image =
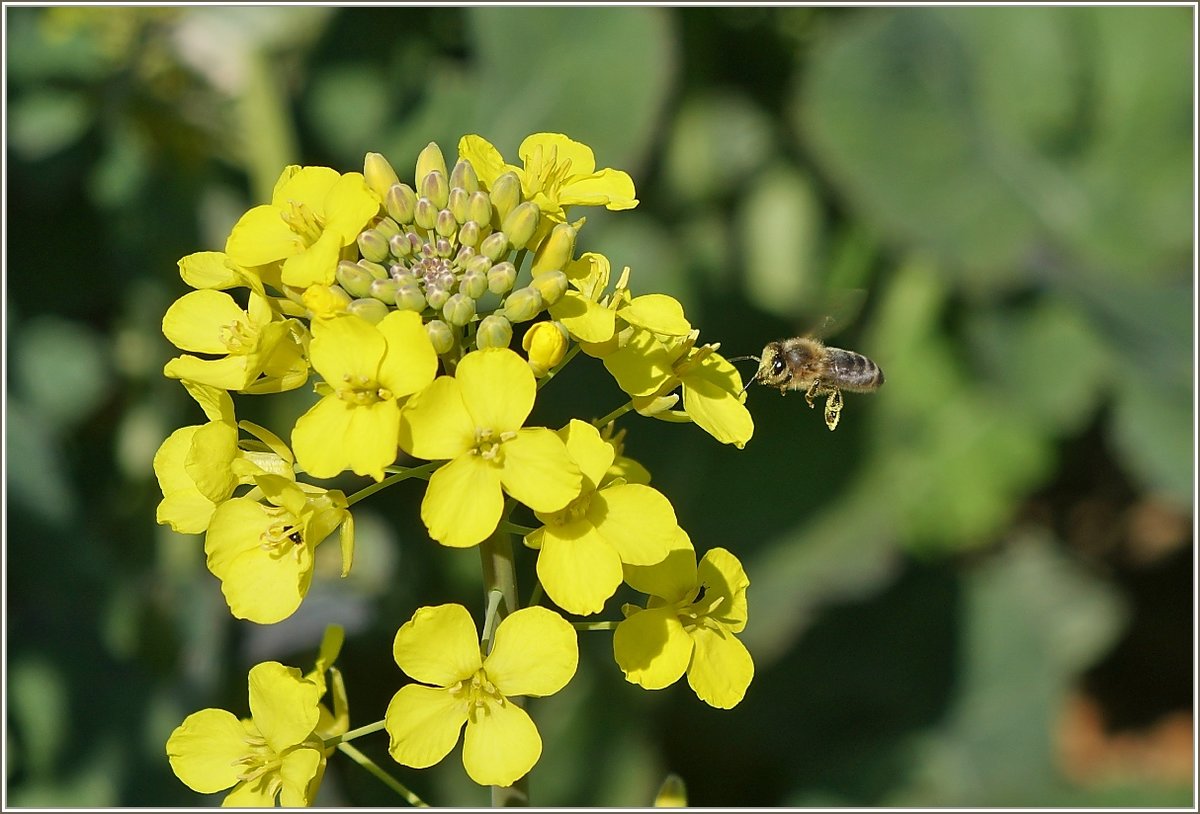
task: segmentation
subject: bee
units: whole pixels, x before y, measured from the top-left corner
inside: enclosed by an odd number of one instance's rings
[[[873,360],[856,352],[827,346],[812,335],[772,341],[765,346],[760,357],[745,356],[738,359],[753,359],[760,363],[756,372],[746,384],[743,393],[754,382],[776,387],[784,394],[790,390],[804,390],[806,401],[811,409],[816,398],[826,396],[824,416],[827,427],[832,431],[838,426],[843,405],[842,391],[859,392],[874,392],[884,383],[884,373]]]

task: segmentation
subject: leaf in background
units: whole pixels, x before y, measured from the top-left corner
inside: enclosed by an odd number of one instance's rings
[[[675,118],[664,156],[664,180],[677,207],[741,194],[754,179],[756,173],[777,151],[768,115],[746,97],[726,92],[713,92],[684,100]]]
[[[113,386],[112,370],[106,351],[109,344],[81,323],[52,316],[38,316],[24,324],[14,338],[14,388],[42,419],[61,428],[77,423],[95,409]]]

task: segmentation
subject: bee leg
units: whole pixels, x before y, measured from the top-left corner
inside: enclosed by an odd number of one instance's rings
[[[840,415],[843,405],[843,398],[839,389],[835,387],[830,392],[825,405],[825,421],[830,431],[835,430],[840,420]]]
[[[814,399],[818,397],[822,392],[820,381],[819,380],[813,382],[805,393],[805,398],[807,403],[810,408],[814,408]]]

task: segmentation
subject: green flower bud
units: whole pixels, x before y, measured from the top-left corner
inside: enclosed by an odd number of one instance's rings
[[[420,312],[426,308],[426,299],[419,285],[414,281],[410,282],[406,281],[397,285],[395,296],[395,304],[401,310]]]
[[[467,220],[473,220],[482,227],[490,224],[492,219],[493,211],[492,202],[488,195],[482,192],[475,192],[470,195],[467,204]]]
[[[477,329],[476,340],[477,347],[481,349],[490,348],[507,348],[511,343],[513,332],[511,323],[505,317],[495,314],[490,314],[481,320]]]
[[[347,261],[340,261],[335,272],[337,283],[346,291],[355,297],[368,297],[369,287],[374,278],[369,272],[358,265]]]
[[[476,314],[475,300],[460,292],[449,297],[442,309],[442,315],[449,324],[460,327],[464,326],[472,320]]]
[[[463,275],[459,285],[459,291],[474,299],[480,298],[488,289],[488,278],[486,274],[478,271],[467,271]]]
[[[358,261],[356,265],[369,273],[374,280],[390,278],[390,274],[387,268],[378,263],[363,259]]]
[[[505,232],[513,248],[523,248],[533,236],[536,229],[540,215],[540,211],[536,203],[527,201],[514,208],[504,219],[501,231]]]
[[[509,240],[503,231],[500,232],[494,232],[482,241],[479,247],[480,254],[486,256],[495,263],[509,251]]]
[[[444,172],[432,171],[423,177],[419,177],[419,189],[422,196],[428,198],[440,209],[445,208],[449,197],[449,182]]]
[[[493,184],[490,196],[492,205],[502,221],[521,201],[522,194],[520,181],[514,172],[510,171],[499,176]]]
[[[529,285],[511,292],[506,299],[500,313],[512,322],[517,323],[528,321],[537,316],[543,309],[542,297],[538,290]]]
[[[450,210],[459,224],[465,223],[467,219],[467,206],[470,196],[468,192],[460,187],[451,187],[446,208]]]
[[[428,197],[422,197],[417,200],[415,209],[413,222],[419,227],[426,230],[432,230],[436,222],[439,209]]]
[[[434,250],[435,256],[445,259],[450,258],[453,252],[454,247],[449,240],[439,236],[434,243]]]
[[[469,264],[473,261],[477,254],[474,248],[464,245],[460,245],[459,249],[453,261],[455,265],[465,270]]]
[[[531,282],[531,286],[537,289],[542,296],[543,302],[548,306],[557,303],[566,291],[568,286],[568,281],[564,273],[558,270],[552,270],[536,275]]]
[[[526,333],[522,341],[522,347],[526,350],[530,366],[535,376],[539,378],[544,377],[548,371],[562,360],[569,346],[569,337],[565,327],[555,321],[543,321],[532,326]]]
[[[386,196],[388,189],[393,185],[399,183],[399,179],[395,171],[385,157],[378,153],[368,152],[365,157],[364,166],[364,175],[367,186],[382,199]]]
[[[389,313],[390,309],[385,303],[373,298],[361,298],[351,301],[346,307],[347,312],[358,316],[373,324],[378,324]]]
[[[389,245],[385,237],[374,229],[366,229],[358,235],[357,244],[360,252],[364,258],[376,262],[386,259],[390,253]]]
[[[389,239],[389,247],[393,256],[399,259],[403,259],[412,256],[414,249],[409,239],[408,235],[402,233],[394,236]]]
[[[394,264],[390,270],[390,275],[392,279],[396,281],[397,285],[402,286],[407,284],[420,285],[417,277],[413,274],[411,270],[401,264]]]
[[[369,287],[369,296],[387,304],[394,304],[398,287],[398,283],[390,278],[385,279],[374,280]]]
[[[447,167],[442,153],[436,142],[430,142],[421,152],[417,159],[414,177],[419,180],[424,178],[432,171],[440,172],[443,176],[447,175]]]
[[[473,247],[478,246],[481,238],[479,224],[472,220],[467,220],[460,229],[458,235],[458,240],[461,245]]]
[[[478,254],[467,261],[464,267],[466,271],[477,271],[486,275],[493,264],[490,258]]]
[[[577,230],[569,224],[563,223],[555,226],[547,237],[537,249],[532,266],[532,272],[535,276],[544,271],[565,269],[572,259],[577,234]]]
[[[449,353],[455,345],[455,333],[444,321],[434,319],[424,325],[436,353],[440,355]]]
[[[450,181],[451,187],[461,188],[468,194],[479,191],[479,183],[477,175],[471,163],[466,159],[460,159],[455,165],[450,174]]]
[[[413,220],[417,198],[415,191],[409,186],[403,183],[391,185],[384,197],[384,205],[388,215],[399,224],[411,224]]]
[[[425,298],[429,306],[434,309],[441,309],[450,298],[450,292],[443,288],[427,288],[425,292]]]
[[[390,217],[382,217],[373,228],[382,235],[386,240],[390,240],[393,236],[400,234],[401,230],[399,225]]]
[[[517,273],[515,266],[510,262],[505,261],[494,265],[487,271],[488,288],[493,293],[502,296],[512,289],[516,279]]]
[[[452,212],[448,209],[442,209],[437,214],[437,218],[435,224],[435,230],[438,235],[448,238],[457,234],[458,228],[458,224]]]

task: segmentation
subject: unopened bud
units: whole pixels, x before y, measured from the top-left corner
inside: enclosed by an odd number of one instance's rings
[[[420,312],[426,307],[426,299],[419,285],[415,281],[411,282],[402,282],[398,284],[395,293],[395,305],[401,310]]]
[[[421,152],[418,156],[416,164],[414,178],[419,181],[424,178],[433,170],[447,176],[447,169],[442,152],[435,142],[430,142]]]
[[[486,274],[478,271],[468,271],[463,274],[459,284],[459,291],[474,299],[480,298],[488,289],[488,279]]]
[[[531,320],[541,312],[543,305],[541,296],[537,289],[527,286],[511,292],[505,300],[501,314],[514,323],[518,323]]]
[[[514,248],[523,248],[533,236],[536,230],[540,214],[537,204],[527,200],[513,209],[502,221],[502,230],[507,236],[509,241]]]
[[[417,198],[415,191],[407,184],[399,183],[391,186],[387,191],[384,198],[384,205],[388,215],[399,224],[411,224],[413,220]]]
[[[479,247],[480,254],[486,256],[495,263],[509,251],[509,242],[505,233],[501,231],[499,232],[494,232],[482,241]]]
[[[522,194],[520,180],[514,172],[510,171],[499,176],[492,185],[490,196],[492,205],[500,217],[501,221],[520,203]]]
[[[352,301],[346,306],[346,312],[359,316],[372,324],[378,324],[390,311],[387,305],[375,298],[360,298]]]
[[[460,327],[464,326],[470,322],[476,314],[475,300],[460,292],[451,296],[442,308],[443,317],[449,324]]]
[[[364,164],[364,176],[367,186],[382,200],[386,195],[391,186],[399,183],[399,179],[395,171],[385,157],[378,153],[368,152],[365,157]]]
[[[475,192],[470,195],[467,204],[467,219],[475,221],[482,227],[490,224],[492,219],[493,211],[492,201],[486,193],[480,192]]]
[[[467,220],[460,229],[458,235],[458,240],[461,245],[473,247],[478,246],[481,238],[479,224],[472,220]]]
[[[493,264],[490,258],[476,253],[465,265],[465,270],[470,271],[478,271],[485,274],[489,271]]]
[[[568,280],[564,273],[558,269],[537,274],[531,282],[531,286],[537,289],[542,296],[543,301],[547,306],[556,304],[566,291],[568,286]]]
[[[450,292],[443,288],[427,288],[425,292],[425,298],[428,305],[434,309],[441,309],[450,298]]]
[[[522,341],[522,347],[526,350],[530,366],[536,377],[541,378],[563,359],[569,344],[569,338],[565,327],[555,321],[544,321],[536,324],[527,331]]]
[[[397,282],[389,277],[385,279],[376,280],[372,282],[369,288],[369,296],[387,304],[391,304],[395,303],[396,292],[399,286]]]
[[[458,224],[452,212],[448,209],[442,209],[437,214],[435,225],[435,230],[437,234],[443,237],[448,238],[457,234],[458,230]]]
[[[379,221],[373,228],[386,239],[390,241],[391,238],[399,234],[401,230],[398,224],[390,217],[383,217]]]
[[[481,349],[490,348],[506,348],[510,346],[513,332],[511,323],[505,317],[495,314],[490,314],[481,320],[477,329],[476,340],[477,347]]]
[[[374,277],[368,272],[356,264],[348,261],[340,261],[335,271],[335,278],[341,287],[355,297],[367,297],[370,284],[374,281]]]
[[[413,247],[406,234],[401,233],[389,239],[389,246],[393,255],[398,258],[405,258],[410,257],[413,253]]]
[[[468,219],[467,212],[467,206],[469,199],[469,193],[460,187],[451,187],[446,208],[450,210],[459,224],[463,223]]]
[[[388,257],[390,252],[387,240],[382,234],[373,229],[366,229],[358,235],[357,244],[360,252],[364,258],[376,262],[382,261]]]
[[[678,774],[670,773],[665,779],[658,791],[654,801],[654,807],[688,807],[686,788],[683,780]]]
[[[432,171],[423,177],[418,177],[420,195],[428,198],[440,209],[445,207],[449,198],[449,182],[444,172]]]
[[[445,354],[451,351],[454,346],[454,331],[445,322],[435,319],[425,324],[426,331],[437,354]]]
[[[464,189],[467,194],[473,193],[479,190],[479,183],[477,175],[470,161],[466,159],[460,159],[455,165],[450,174],[450,181],[451,187],[456,187]]]
[[[352,299],[345,290],[337,286],[312,285],[306,288],[301,297],[301,301],[314,318],[329,317],[344,312]]]
[[[532,266],[532,272],[535,276],[541,272],[545,271],[565,269],[571,260],[577,235],[577,230],[569,224],[563,223],[555,226],[538,248]]]
[[[433,229],[437,219],[439,209],[428,197],[422,197],[417,199],[413,221],[417,226],[428,231]]]
[[[369,273],[374,280],[390,278],[389,270],[379,263],[373,262],[368,260],[362,259],[355,264]]]
[[[498,295],[503,295],[510,291],[514,285],[517,274],[515,266],[510,262],[505,261],[491,266],[487,273],[488,287],[491,292]]]

